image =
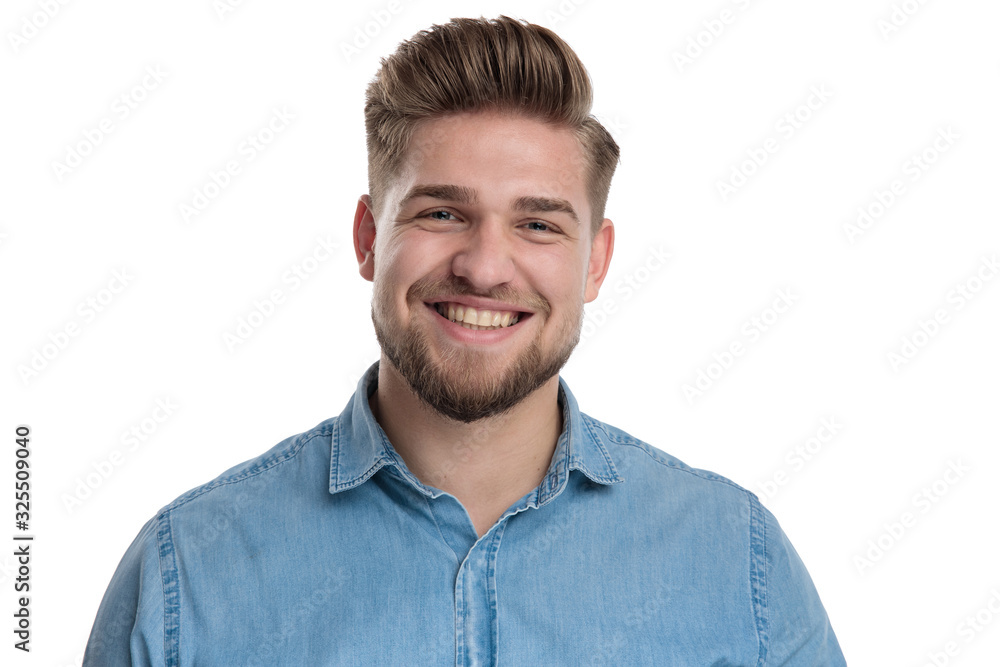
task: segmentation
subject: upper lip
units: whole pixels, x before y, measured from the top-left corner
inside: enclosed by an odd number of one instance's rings
[[[501,302],[485,298],[464,295],[460,296],[443,296],[437,296],[424,300],[426,304],[433,305],[437,303],[447,302],[459,304],[479,310],[504,311],[518,313],[531,313],[532,311],[518,305]]]

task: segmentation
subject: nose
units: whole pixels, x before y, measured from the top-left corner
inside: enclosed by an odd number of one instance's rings
[[[496,219],[484,219],[475,224],[466,232],[463,245],[453,257],[451,271],[457,276],[464,278],[476,289],[484,292],[498,285],[511,282],[514,278],[515,266],[513,241],[501,221]]]

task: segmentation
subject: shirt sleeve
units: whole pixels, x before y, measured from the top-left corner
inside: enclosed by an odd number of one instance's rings
[[[83,667],[164,666],[164,598],[157,543],[157,517],[145,524],[124,555],[112,578],[98,610],[84,655]]]
[[[764,541],[762,591],[764,620],[763,627],[766,649],[759,664],[769,667],[846,667],[846,662],[828,617],[813,583],[802,561],[773,515],[754,498],[763,516]]]

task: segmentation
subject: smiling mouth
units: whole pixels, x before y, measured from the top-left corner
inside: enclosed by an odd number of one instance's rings
[[[510,311],[479,309],[452,302],[440,302],[429,304],[438,314],[447,319],[466,328],[474,330],[495,330],[509,327],[530,316],[530,313]]]

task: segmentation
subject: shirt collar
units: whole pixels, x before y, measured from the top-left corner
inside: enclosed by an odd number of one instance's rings
[[[372,414],[368,399],[377,387],[379,361],[375,362],[360,379],[355,392],[337,421],[332,437],[329,492],[334,493],[362,484],[384,466],[394,466],[396,473],[426,495],[433,497],[440,495],[441,491],[424,485],[409,470]],[[561,492],[572,470],[579,470],[593,482],[606,485],[623,481],[604,445],[594,436],[565,381],[559,377],[559,401],[563,411],[563,429],[560,435],[547,473],[538,488],[537,505],[543,505]]]

